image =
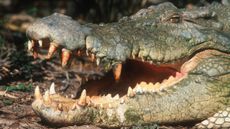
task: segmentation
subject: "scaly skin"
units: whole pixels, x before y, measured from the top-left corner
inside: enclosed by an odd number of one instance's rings
[[[107,103],[95,104],[87,96],[86,98],[83,92],[81,98],[77,100],[67,99],[53,93],[51,96],[48,92],[42,97],[37,87],[35,94],[36,99],[32,105],[35,112],[47,122],[59,125],[88,124],[93,124],[105,127],[115,127],[139,125],[154,123],[164,124],[189,122],[194,121],[201,121],[211,116],[220,110],[224,110],[228,108],[230,103],[229,93],[230,93],[230,30],[230,8],[226,6],[214,4],[209,7],[190,10],[178,9],[168,2],[160,5],[141,10],[135,15],[121,19],[118,23],[104,24],[99,25],[93,24],[81,25],[69,17],[59,14],[55,14],[41,19],[33,23],[27,30],[27,34],[30,39],[37,40],[41,40],[48,37],[51,42],[72,52],[83,49],[95,55],[97,59],[104,67],[107,71],[130,58],[140,58],[144,61],[160,65],[184,59],[188,60],[187,64],[195,61],[195,65],[182,65],[180,72],[187,74],[176,83],[156,91],[135,88],[132,93],[128,92],[128,95],[120,98],[114,98],[107,101]],[[227,126],[229,123],[226,121],[218,125],[213,125],[213,127]]]

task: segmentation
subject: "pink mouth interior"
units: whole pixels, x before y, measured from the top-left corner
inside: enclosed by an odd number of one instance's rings
[[[165,80],[167,80],[170,76],[177,77],[183,77],[184,74],[179,72],[182,63],[167,65],[159,65],[159,66],[145,62],[134,60],[127,60],[123,65],[121,76],[119,81],[115,82],[112,71],[111,71],[105,76],[102,79],[98,80],[92,80],[86,83],[83,87],[83,88],[87,90],[87,95],[91,96],[106,95],[110,93],[114,96],[114,95],[118,94],[121,96],[127,94],[127,90],[129,86],[133,88],[139,83],[144,82],[148,84],[150,83],[154,84],[158,82],[161,83]]]

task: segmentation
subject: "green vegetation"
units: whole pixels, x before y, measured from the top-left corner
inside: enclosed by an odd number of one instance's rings
[[[32,84],[30,84],[26,86],[25,84],[21,83],[16,86],[3,86],[3,89],[9,92],[15,91],[19,91],[28,92],[32,90]]]

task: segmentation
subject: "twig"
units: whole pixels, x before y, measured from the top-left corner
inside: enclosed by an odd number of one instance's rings
[[[7,93],[5,92],[7,91],[0,91],[0,96],[5,96],[13,99],[17,99],[18,97],[11,95]]]

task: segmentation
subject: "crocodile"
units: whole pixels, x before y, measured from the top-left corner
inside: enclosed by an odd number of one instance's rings
[[[63,97],[56,92],[54,83],[42,96],[39,87],[35,87],[35,99],[32,105],[33,110],[44,121],[53,125],[62,126],[72,125],[91,124],[102,127],[124,127],[155,124],[165,125],[172,124],[194,123],[195,127],[200,128],[211,128],[230,127],[230,57],[230,7],[220,4],[214,3],[209,6],[190,9],[179,9],[169,2],[158,5],[142,9],[132,16],[122,18],[117,22],[105,24],[81,24],[66,15],[55,13],[51,15],[37,20],[28,28],[26,33],[28,38],[28,50],[32,52],[34,57],[50,59],[58,49],[61,55],[61,63],[63,67],[69,66],[72,58],[77,57],[86,56],[105,71],[104,72],[109,74],[100,80],[91,83],[83,89],[78,99],[74,99]],[[41,49],[48,49],[47,55],[43,56],[39,54]]]

